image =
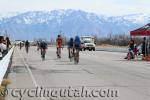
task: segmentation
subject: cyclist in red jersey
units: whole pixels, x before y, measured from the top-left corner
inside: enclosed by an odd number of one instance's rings
[[[61,52],[62,44],[62,40],[61,35],[58,35],[57,39],[56,40],[56,45],[57,49],[56,53],[58,58],[61,58]]]

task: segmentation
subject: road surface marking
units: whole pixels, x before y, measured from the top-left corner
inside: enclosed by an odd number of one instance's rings
[[[29,67],[29,66],[26,62],[23,56],[19,51],[17,48],[17,52],[18,51],[20,57],[21,57],[22,60],[29,73],[31,77],[35,87],[40,87],[35,78],[32,72]],[[42,97],[41,96],[41,100],[48,100],[46,98]],[[39,90],[39,92],[40,92],[40,91]]]

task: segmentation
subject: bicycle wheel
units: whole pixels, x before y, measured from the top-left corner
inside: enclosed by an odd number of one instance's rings
[[[74,63],[77,64],[78,64],[79,60],[78,50],[76,49],[75,48],[74,55]]]
[[[73,51],[71,49],[70,56],[70,62],[72,62],[73,58]]]
[[[60,59],[61,57],[61,53],[60,48],[57,48],[57,58]]]
[[[42,58],[43,62],[45,59],[45,55],[43,53]]]
[[[74,64],[77,64],[77,60],[76,55],[75,53],[74,60]]]
[[[28,53],[28,47],[26,47],[26,53]]]
[[[79,50],[77,50],[77,65],[79,62]]]
[[[41,57],[44,62],[45,59],[45,52],[46,54],[45,50],[42,50],[41,53]]]

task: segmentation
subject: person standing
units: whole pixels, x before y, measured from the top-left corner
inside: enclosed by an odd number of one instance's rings
[[[127,60],[134,59],[134,47],[135,43],[133,39],[131,37],[128,47],[129,47],[127,55],[124,59],[129,59]]]
[[[146,41],[146,37],[144,37],[142,43],[142,50],[143,58],[145,58],[147,54],[147,46]]]
[[[134,49],[134,58],[137,58],[138,60],[138,51],[139,51],[137,47],[137,44],[135,44]]]
[[[135,43],[133,39],[131,38],[130,42],[129,43],[129,48],[132,52],[134,49],[134,47]]]
[[[3,42],[4,38],[2,37],[0,37],[0,61],[2,59],[4,55],[4,51],[6,50],[6,46]]]
[[[10,47],[11,43],[8,36],[7,38],[6,36],[6,42],[7,50],[9,50],[9,45]]]

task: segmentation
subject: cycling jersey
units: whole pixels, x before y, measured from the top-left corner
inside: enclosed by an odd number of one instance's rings
[[[74,43],[73,38],[71,38],[68,43],[68,48],[72,48]]]
[[[79,37],[77,35],[74,41],[75,48],[80,49],[81,42]]]
[[[43,42],[40,43],[40,48],[43,49],[47,49],[47,43]]]
[[[62,38],[57,38],[56,43],[57,48],[61,48],[62,46]]]

